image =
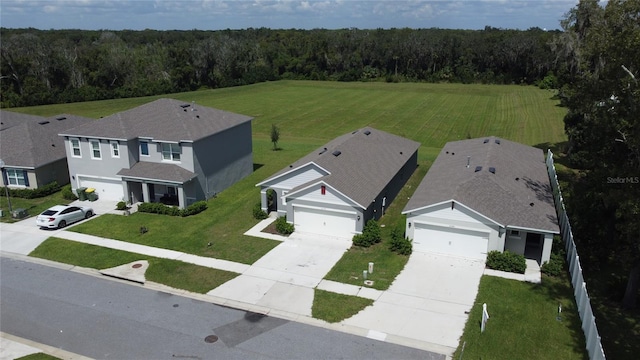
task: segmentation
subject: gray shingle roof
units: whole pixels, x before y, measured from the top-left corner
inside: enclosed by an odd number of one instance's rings
[[[7,166],[12,166],[30,168],[35,168],[66,158],[64,142],[58,135],[61,131],[94,121],[88,118],[65,114],[48,117],[43,117],[0,110],[0,156]]]
[[[367,127],[338,137],[297,161],[290,167],[285,168],[270,178],[275,177],[302,165],[312,162],[329,171],[330,175],[325,176],[320,179],[361,205],[366,208],[387,185],[404,165],[411,156],[420,147],[419,143],[402,137]],[[293,192],[319,180],[315,180],[291,190]],[[340,151],[340,156],[333,156],[334,151]]]
[[[147,137],[155,140],[176,142],[183,141],[194,141],[228,129],[253,119],[250,117],[195,104],[189,104],[178,100],[163,98],[137,107],[129,110],[114,114],[88,124],[72,129],[60,135],[104,138],[128,140],[140,137]]]
[[[472,139],[450,142],[445,145],[404,209],[403,214],[449,200],[455,200],[504,226],[512,226],[558,232],[558,222],[543,151],[533,147],[494,137]],[[495,173],[489,172],[490,168],[495,168]],[[479,166],[482,170],[476,171]]]
[[[116,174],[125,177],[137,179],[156,180],[162,180],[174,183],[178,183],[182,184],[196,177],[196,174],[174,164],[168,164],[148,162],[138,162],[129,169],[123,168]]]

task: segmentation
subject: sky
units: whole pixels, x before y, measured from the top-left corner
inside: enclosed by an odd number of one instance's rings
[[[334,29],[349,28],[370,29],[406,28],[482,29],[486,26],[507,29],[526,29],[534,27],[551,30],[560,28],[560,21],[566,12],[576,5],[578,0],[307,0],[303,1],[297,0],[0,0],[0,26],[8,28],[67,29],[100,30],[141,30],[145,29],[164,30],[211,30],[256,28],[265,27],[275,29],[311,29],[315,28]]]

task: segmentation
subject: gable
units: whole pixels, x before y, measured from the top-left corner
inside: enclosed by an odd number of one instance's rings
[[[294,188],[318,179],[329,174],[326,170],[313,163],[309,163],[302,166],[294,168],[288,171],[257,184],[257,186],[264,188],[272,187],[286,190],[290,190]]]
[[[501,225],[483,214],[481,214],[456,201],[452,200],[415,210],[406,213],[408,218],[412,218],[424,216],[435,219],[457,221],[471,223],[480,223],[488,225]]]
[[[334,188],[321,181],[310,185],[289,194],[285,195],[286,202],[293,201],[301,201],[326,204],[331,205],[347,206],[354,207],[363,208],[361,205],[356,203],[351,199]],[[322,189],[324,186],[324,193]]]

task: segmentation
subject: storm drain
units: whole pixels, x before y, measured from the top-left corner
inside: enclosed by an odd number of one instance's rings
[[[218,341],[218,336],[214,335],[210,335],[206,337],[204,339],[206,343],[216,343],[214,342]]]

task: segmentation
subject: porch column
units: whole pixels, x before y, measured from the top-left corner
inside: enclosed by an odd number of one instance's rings
[[[133,203],[133,199],[131,197],[129,186],[128,182],[126,180],[122,180],[123,194],[124,195],[123,200],[125,201],[129,200],[130,203]]]
[[[543,246],[541,258],[541,265],[549,261],[550,259],[551,252],[553,241],[553,234],[544,234]]]
[[[143,202],[150,202],[149,191],[148,183],[144,182],[142,184]]]
[[[184,209],[186,206],[186,201],[184,193],[184,189],[182,185],[181,185],[177,187],[178,194],[178,198],[179,208]]]
[[[266,196],[267,189],[261,189],[260,193],[261,199],[261,209],[266,212],[268,211],[268,205],[267,194]]]

